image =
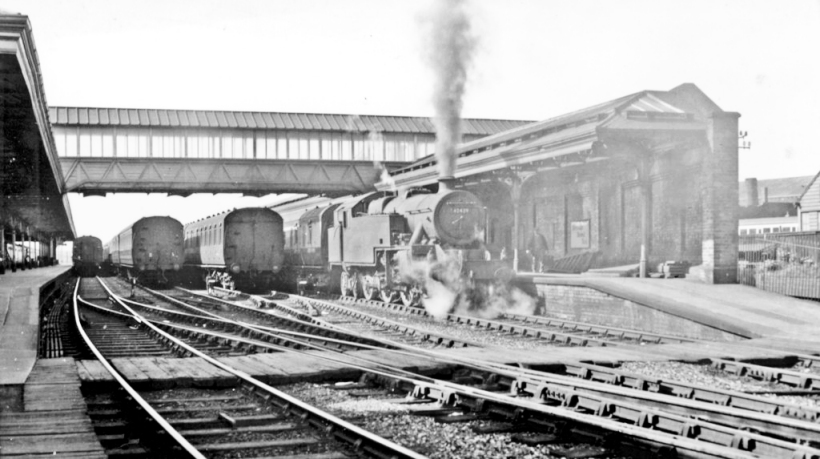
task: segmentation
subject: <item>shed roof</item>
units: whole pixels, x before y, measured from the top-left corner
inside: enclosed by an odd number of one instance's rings
[[[101,126],[223,128],[254,129],[278,129],[324,131],[414,133],[435,134],[435,128],[432,119],[421,117],[299,113],[178,110],[109,108],[77,107],[49,107],[49,114],[52,124],[59,126]],[[467,135],[489,135],[508,130],[532,122],[522,120],[472,119],[463,119],[463,133]]]

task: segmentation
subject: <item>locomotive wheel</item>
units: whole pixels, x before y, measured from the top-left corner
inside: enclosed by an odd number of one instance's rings
[[[393,303],[397,298],[397,292],[393,290],[387,289],[381,289],[380,292],[380,299],[387,304]]]
[[[399,295],[403,305],[407,307],[417,307],[420,301],[421,296],[418,292],[411,288],[407,288],[400,291]]]
[[[363,297],[367,300],[371,301],[376,299],[377,298],[379,294],[379,290],[375,288],[369,287],[363,287]]]

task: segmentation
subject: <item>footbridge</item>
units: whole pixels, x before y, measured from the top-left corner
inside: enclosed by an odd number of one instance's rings
[[[49,113],[67,191],[100,196],[113,192],[164,192],[175,195],[187,195],[200,192],[257,195],[293,192],[313,194],[342,195],[373,190],[383,173],[398,169],[432,153],[435,143],[434,126],[428,118],[317,114],[62,107],[51,107]],[[524,125],[527,121],[467,119],[462,123],[465,140],[474,140]]]

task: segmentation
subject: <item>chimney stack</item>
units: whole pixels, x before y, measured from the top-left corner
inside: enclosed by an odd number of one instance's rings
[[[746,207],[753,207],[759,205],[758,192],[758,183],[756,178],[746,178],[745,181],[745,187]]]
[[[456,188],[454,187],[455,183],[455,178],[452,176],[445,176],[439,178],[439,187],[438,192],[441,193],[452,191]]]
[[[763,201],[761,204],[766,204],[770,201],[768,201],[769,195],[768,187],[764,187],[763,192]]]

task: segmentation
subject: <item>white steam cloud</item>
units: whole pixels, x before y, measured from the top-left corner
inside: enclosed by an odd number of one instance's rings
[[[534,314],[537,308],[537,301],[516,287],[496,283],[490,284],[472,285],[461,276],[459,265],[451,259],[433,260],[411,260],[407,257],[398,257],[399,271],[403,281],[408,283],[413,282],[424,286],[425,294],[421,302],[425,309],[431,316],[440,319],[451,313],[489,319],[495,318],[506,313],[529,315]]]
[[[470,21],[466,12],[466,0],[437,0],[427,22],[430,28],[428,48],[428,59],[435,76],[433,101],[436,113],[435,121],[437,141],[435,150],[438,163],[440,176],[446,177],[453,176],[455,169],[455,147],[461,140],[461,113],[468,71],[476,45],[476,39],[472,34]]]

